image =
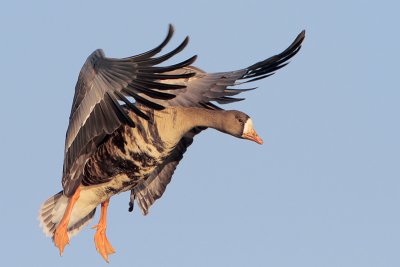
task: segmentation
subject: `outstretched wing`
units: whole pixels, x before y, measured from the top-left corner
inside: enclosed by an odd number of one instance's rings
[[[201,106],[212,109],[220,109],[211,102],[214,101],[220,104],[225,104],[242,100],[244,98],[233,98],[231,97],[242,92],[254,89],[232,89],[228,87],[258,80],[272,75],[277,70],[287,65],[289,59],[293,57],[300,49],[305,36],[305,31],[302,31],[288,48],[281,53],[264,60],[239,71],[216,73],[207,73],[197,68],[190,66],[179,69],[169,72],[169,74],[184,74],[196,72],[195,76],[178,80],[164,80],[164,82],[185,85],[185,88],[174,90],[175,98],[168,100],[155,100],[156,103],[166,106]],[[134,200],[136,199],[144,215],[155,201],[161,197],[170,181],[175,169],[179,163],[188,147],[193,141],[194,136],[204,129],[195,128],[186,134],[163,165],[158,167],[144,184],[131,191],[130,210],[132,210]]]
[[[120,102],[124,102],[128,108],[141,117],[148,119],[127,97],[132,97],[137,102],[151,108],[159,110],[165,108],[160,104],[156,103],[152,100],[169,100],[175,97],[173,90],[183,89],[186,85],[176,85],[170,81],[190,78],[195,73],[175,74],[165,74],[187,66],[195,62],[196,56],[175,65],[161,67],[157,65],[167,60],[184,49],[188,42],[188,37],[175,49],[170,52],[158,57],[153,57],[163,49],[173,35],[173,28],[170,24],[168,35],[160,45],[149,51],[139,55],[121,59],[106,58],[101,49],[95,51],[89,56],[81,70],[75,90],[75,94],[72,106],[68,129],[66,136],[63,175],[62,183],[65,195],[69,196],[73,194],[82,179],[82,166],[97,148],[103,139],[124,124],[134,127],[134,123],[121,107]],[[170,83],[162,83],[162,79],[168,79]],[[162,92],[168,90],[169,92]]]
[[[207,73],[197,68],[190,66],[175,70],[167,73],[173,75],[181,75],[191,73],[197,73],[193,76],[188,78],[176,80],[163,80],[164,83],[171,83],[185,86],[184,88],[172,91],[170,89],[163,92],[176,94],[176,98],[163,100],[161,99],[154,101],[162,106],[201,106],[211,108],[217,108],[210,102],[216,102],[219,104],[226,104],[242,100],[245,98],[232,98],[236,95],[243,92],[255,89],[256,88],[244,89],[235,89],[230,87],[247,83],[268,77],[274,74],[278,70],[288,64],[290,59],[298,52],[305,37],[305,31],[302,31],[296,38],[289,47],[282,52],[267,59],[259,62],[248,67],[237,71],[214,73]]]

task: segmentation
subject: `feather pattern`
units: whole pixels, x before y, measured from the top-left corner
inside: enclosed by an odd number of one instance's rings
[[[138,204],[142,211],[143,215],[147,215],[150,207],[154,202],[162,196],[167,186],[170,182],[173,174],[175,170],[187,149],[191,145],[193,141],[194,136],[200,133],[200,132],[206,128],[196,127],[187,133],[186,133],[172,152],[161,165],[156,168],[151,174],[148,179],[131,190],[131,197],[129,205],[129,211],[133,211],[134,201],[136,199]]]

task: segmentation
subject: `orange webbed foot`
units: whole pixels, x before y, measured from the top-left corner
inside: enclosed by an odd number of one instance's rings
[[[67,229],[67,225],[62,224],[58,226],[57,227],[53,237],[53,241],[56,247],[58,247],[60,252],[60,256],[62,256],[65,246],[69,244],[69,239]]]
[[[97,229],[94,238],[96,249],[106,262],[109,262],[108,255],[115,253],[115,250],[111,245],[107,238],[106,233],[106,227],[103,225],[99,224],[97,225],[92,227],[93,229]]]

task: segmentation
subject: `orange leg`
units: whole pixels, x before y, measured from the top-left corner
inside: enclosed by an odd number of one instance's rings
[[[61,256],[63,252],[66,245],[69,244],[69,239],[67,231],[68,226],[73,208],[80,195],[80,188],[79,186],[73,195],[70,199],[66,209],[64,213],[63,217],[57,227],[54,234],[53,239],[55,246],[59,248],[60,253],[60,257]]]
[[[109,204],[109,200],[105,200],[101,205],[101,213],[99,221],[99,223],[95,226],[91,228],[96,228],[97,230],[95,234],[94,239],[97,251],[99,252],[106,262],[109,262],[108,257],[111,254],[116,252],[109,242],[106,236],[106,225],[107,209]]]

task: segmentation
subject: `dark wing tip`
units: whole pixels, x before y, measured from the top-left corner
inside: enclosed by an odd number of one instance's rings
[[[289,47],[279,54],[273,56],[265,60],[259,62],[248,67],[246,72],[241,79],[251,79],[246,81],[247,82],[255,81],[260,79],[265,78],[273,74],[273,72],[285,66],[289,63],[289,59],[296,55],[299,51],[301,47],[303,41],[305,37],[305,29],[299,33],[295,39],[290,45]]]
[[[174,26],[170,23],[168,26],[168,32],[166,38],[164,39],[168,41],[167,42],[170,40],[173,35],[175,30]]]
[[[121,60],[134,61],[138,61],[150,58],[158,53],[168,44],[172,37],[174,33],[174,28],[172,24],[169,24],[168,31],[168,32],[161,44],[160,44],[156,47],[146,52],[136,55],[130,57],[124,58]]]
[[[299,45],[304,41],[305,37],[305,35],[306,31],[304,30],[302,30],[298,35],[293,43],[294,44],[299,44]]]
[[[190,64],[189,65],[195,62],[198,56],[199,55],[195,55],[193,56],[186,61],[190,62]]]

